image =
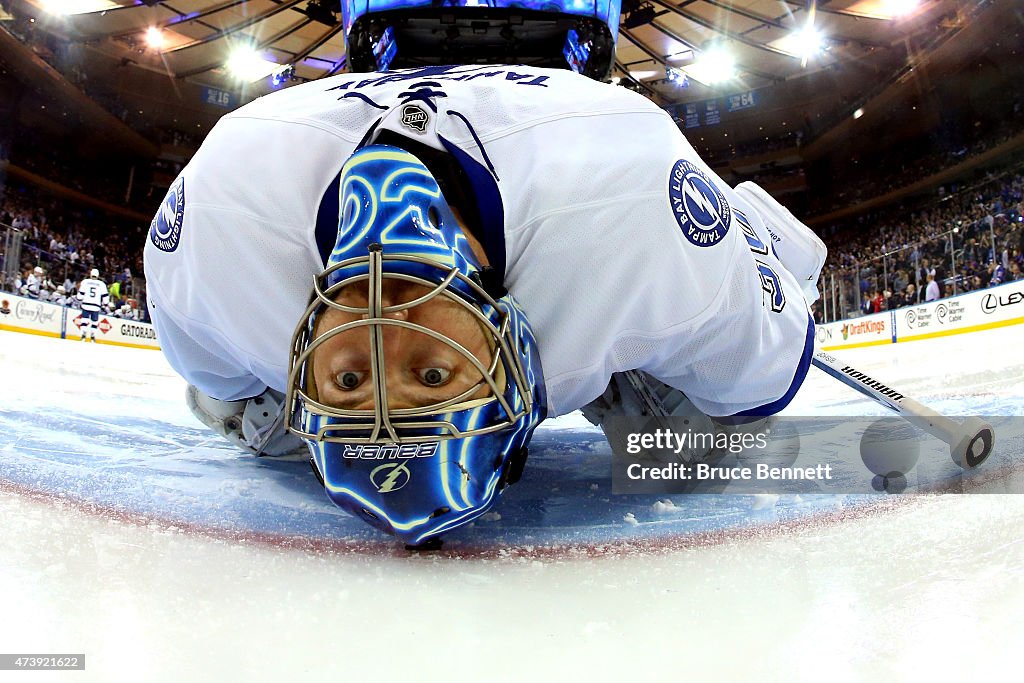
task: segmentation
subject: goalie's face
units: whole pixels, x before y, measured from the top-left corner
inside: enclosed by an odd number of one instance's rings
[[[415,408],[441,403],[478,387],[467,399],[484,398],[492,393],[482,374],[467,355],[451,344],[407,326],[382,325],[377,344],[371,343],[371,327],[355,327],[333,335],[318,346],[312,357],[313,380],[320,403],[347,410],[373,410],[379,393],[374,374],[374,353],[378,354],[378,368],[382,368],[388,410]],[[413,306],[400,308],[427,295],[430,291],[426,286],[385,278],[381,290],[381,304],[384,309],[400,307],[383,315],[387,319],[407,322],[430,330],[462,347],[484,367],[491,367],[494,348],[477,319],[464,307],[446,297],[436,296]],[[319,338],[342,326],[368,318],[367,314],[359,314],[331,308],[322,314],[316,324],[315,338]],[[368,288],[365,282],[345,286],[334,300],[338,303],[353,308],[368,308]]]

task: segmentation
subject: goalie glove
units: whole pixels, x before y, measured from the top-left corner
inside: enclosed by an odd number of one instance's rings
[[[630,435],[639,431],[650,433],[658,429],[671,429],[685,423],[694,432],[714,434],[719,427],[689,400],[683,392],[659,381],[645,372],[632,370],[612,374],[608,387],[602,395],[581,409],[585,418],[602,429],[614,454],[620,457],[638,458],[627,450]],[[702,447],[679,453],[668,451],[646,450],[639,455],[641,459],[658,462],[684,461],[689,462],[716,460],[718,456],[709,448]],[[679,418],[669,422],[663,418]]]
[[[735,192],[752,208],[757,211],[772,236],[773,248],[780,262],[798,280],[808,305],[812,304],[821,297],[817,285],[821,270],[827,257],[827,248],[817,235],[763,189],[753,182],[745,182],[735,186]]]
[[[284,394],[269,388],[261,395],[246,400],[226,401],[215,399],[207,395],[194,386],[189,385],[186,391],[186,403],[191,411],[201,422],[236,446],[255,455],[279,456],[307,451],[304,442],[298,437],[287,431],[284,416]]]
[[[770,432],[775,417],[739,418],[721,417],[713,418],[700,411],[680,390],[665,384],[642,370],[613,373],[605,393],[581,409],[584,417],[593,424],[600,426],[616,456],[633,460],[643,460],[664,463],[682,461],[689,464],[700,462],[714,464],[730,453],[708,442],[717,441],[722,434]],[[659,429],[665,429],[680,434],[684,431],[709,437],[694,440],[690,446],[680,451],[649,449],[633,454],[628,450],[630,435],[641,432],[650,434]]]

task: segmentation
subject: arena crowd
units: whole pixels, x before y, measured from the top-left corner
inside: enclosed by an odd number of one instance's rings
[[[995,176],[991,174],[980,182],[955,194],[943,196],[914,212],[907,213],[899,209],[861,219],[858,225],[827,240],[830,252],[821,283],[824,300],[816,313],[821,319],[827,309],[829,320],[890,310],[989,287],[1024,278],[1024,176],[1019,170]]]
[[[863,215],[844,226],[830,228],[825,238],[831,252],[820,282],[823,297],[813,309],[816,320],[822,322],[899,308],[1021,279],[1024,275],[1024,166],[1009,170],[990,172],[967,185],[949,185],[916,207],[898,206]],[[142,245],[147,226],[55,199],[29,186],[8,185],[0,203],[0,231],[17,230],[22,234],[21,259],[16,268],[5,268],[0,289],[73,307],[78,284],[95,267],[112,290],[108,314],[147,320],[142,269]],[[946,165],[952,165],[1005,139],[1007,131],[999,128],[991,139],[942,157]],[[144,199],[149,210],[160,198],[154,196]],[[62,177],[54,168],[38,169],[52,176]],[[173,175],[181,166],[162,170]]]
[[[50,201],[26,188],[13,188],[8,186],[6,196],[0,206],[0,231],[15,230],[21,234],[20,263],[10,270],[6,264],[7,253],[0,254],[4,268],[0,272],[2,290],[31,298],[77,308],[77,290],[79,284],[94,267],[110,291],[107,315],[147,322],[148,315],[144,302],[144,289],[133,274],[142,272],[142,227],[131,228],[121,219],[112,219],[101,214],[64,209],[55,201]]]

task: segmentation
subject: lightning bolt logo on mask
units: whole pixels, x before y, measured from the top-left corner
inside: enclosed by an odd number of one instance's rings
[[[372,470],[370,474],[370,480],[377,489],[378,493],[387,493],[398,490],[405,486],[410,479],[411,473],[404,463],[390,463],[378,467]]]
[[[669,195],[672,211],[687,240],[698,247],[710,247],[720,242],[728,232],[732,211],[723,194],[707,176],[693,164],[685,160],[679,160],[674,165],[669,177]]]

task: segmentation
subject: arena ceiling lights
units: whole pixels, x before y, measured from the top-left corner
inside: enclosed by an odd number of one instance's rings
[[[225,64],[228,71],[237,80],[249,83],[262,79],[288,67],[264,58],[262,54],[250,45],[239,45],[233,48]]]
[[[179,49],[194,42],[194,39],[180,33],[173,31],[166,27],[162,28],[156,25],[149,25],[141,34],[141,38],[146,47],[155,53]]]
[[[624,4],[612,75],[664,106],[718,97],[726,90],[755,90],[842,67],[849,89],[872,87],[879,73],[890,74],[906,65],[910,43],[916,55],[969,22],[980,0],[636,0]],[[291,78],[298,82],[331,76],[346,70],[344,27],[333,10],[338,0],[8,0],[61,13],[60,34],[118,60],[178,79],[193,79],[205,86],[232,88],[260,73],[270,76],[291,64]],[[259,51],[260,59],[233,55],[236,45],[249,45]],[[486,0],[444,0],[443,4],[487,4]],[[706,54],[714,44],[728,48],[713,59]],[[668,78],[673,69],[686,74],[686,81]],[[266,89],[275,87],[272,79],[266,78]]]
[[[736,59],[726,47],[719,45],[712,47],[703,53],[694,64],[688,65],[680,68],[688,77],[706,85],[713,86],[731,81],[737,77]]]
[[[826,42],[824,34],[812,24],[793,31],[784,37],[767,44],[801,60],[807,60],[819,54],[825,48]]]
[[[724,87],[749,90],[771,86],[839,68],[864,80],[862,88],[872,85],[871,70],[887,73],[905,66],[909,50],[919,53],[942,39],[942,33],[955,33],[985,3],[980,0],[637,0],[638,4],[655,8],[634,21],[622,21],[613,75],[619,75],[659,103],[675,104],[718,96]],[[709,44],[727,44],[735,72],[701,57]],[[690,80],[690,88],[678,88],[667,78],[671,69],[682,69]]]
[[[706,85],[713,86],[734,80],[738,76],[737,61],[733,53],[723,44],[716,44],[703,53],[696,62],[680,69],[690,77]],[[783,37],[767,44],[779,51],[801,60],[802,66],[806,65],[807,60],[821,53],[826,48],[826,40],[823,32],[815,26],[812,13],[805,24],[791,31]]]
[[[145,41],[148,46],[154,49],[158,50],[162,48],[166,45],[166,38],[163,32],[158,28],[151,26],[145,31]]]

